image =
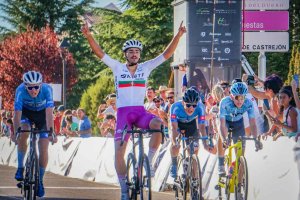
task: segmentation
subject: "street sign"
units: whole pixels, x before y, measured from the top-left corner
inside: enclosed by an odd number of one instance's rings
[[[248,10],[288,10],[289,8],[289,0],[245,0],[245,9]]]
[[[245,11],[244,14],[243,31],[287,31],[289,28],[289,15],[288,11]]]
[[[289,33],[287,32],[245,32],[241,34],[244,38],[244,42],[242,50],[244,52],[258,52],[262,51],[267,52],[287,52],[289,49]]]

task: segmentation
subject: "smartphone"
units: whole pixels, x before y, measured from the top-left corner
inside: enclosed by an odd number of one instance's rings
[[[294,73],[293,78],[296,82],[297,84],[297,88],[299,88],[299,75],[298,74],[295,74]]]

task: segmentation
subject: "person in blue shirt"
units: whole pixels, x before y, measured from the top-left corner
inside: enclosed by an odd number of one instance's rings
[[[85,111],[85,110],[81,108],[80,107],[77,111],[78,118],[80,119],[79,122],[78,127],[78,131],[76,131],[77,135],[78,135],[82,138],[87,138],[91,137],[92,130],[91,127],[91,123],[88,117],[86,116]]]
[[[254,111],[253,104],[251,100],[246,98],[246,94],[248,93],[248,88],[246,84],[242,82],[235,82],[231,87],[230,91],[230,95],[226,97],[221,100],[219,108],[220,128],[220,136],[224,146],[228,146],[227,141],[228,129],[231,128],[232,130],[232,139],[235,144],[240,136],[245,136],[245,131],[243,119],[243,115],[246,111],[248,113],[249,121],[251,129],[251,134],[255,139],[257,136],[257,129]],[[219,167],[220,165],[219,173],[220,175],[225,173],[224,164],[224,156],[221,160],[219,156]],[[257,150],[261,149],[262,145],[259,140],[255,140],[255,145]],[[245,148],[245,145],[243,141],[243,148]]]
[[[21,127],[22,130],[30,130],[30,123],[34,123],[38,130],[50,130],[54,127],[53,116],[53,110],[54,106],[53,95],[51,86],[47,84],[42,82],[42,76],[40,72],[32,71],[27,71],[23,76],[23,83],[18,86],[16,90],[14,105],[15,112],[13,118],[14,130],[17,130]],[[39,150],[40,182],[38,186],[37,197],[43,197],[45,193],[43,183],[43,178],[48,161],[48,150],[49,140],[57,141],[57,138],[53,139],[51,135],[48,139],[48,133],[40,133],[39,136],[39,142],[38,140]],[[24,164],[24,158],[27,148],[27,139],[30,133],[22,133],[16,142],[16,135],[17,134],[13,133],[12,140],[17,143],[18,164],[18,168],[14,178],[18,181],[22,181],[24,177],[23,178]]]
[[[183,98],[183,101],[179,101],[175,103],[171,106],[170,119],[172,130],[171,143],[172,141],[171,149],[170,149],[172,160],[172,164],[170,170],[170,174],[172,178],[177,178],[177,157],[179,153],[180,145],[176,141],[178,135],[184,132],[186,137],[191,136],[206,136],[205,123],[205,111],[204,104],[200,101],[200,97],[198,92],[194,88],[190,88],[185,91]],[[206,142],[207,141],[203,141],[204,148],[210,152],[213,151]],[[198,152],[198,142],[194,143],[195,149],[195,154],[199,153]],[[197,123],[199,129],[197,131]]]

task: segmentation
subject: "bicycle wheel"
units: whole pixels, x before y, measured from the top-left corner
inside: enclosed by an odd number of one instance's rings
[[[231,179],[227,176],[226,178],[225,189],[226,200],[230,200],[231,192],[230,193],[230,188],[232,183]]]
[[[140,169],[139,172],[140,194],[140,199],[143,200],[151,200],[152,196],[151,189],[151,174],[149,161],[147,156],[144,153],[142,164],[143,165],[138,168]]]
[[[129,153],[127,160],[127,173],[126,180],[129,190],[129,195],[130,199],[135,200],[137,199],[138,181],[137,178],[137,173],[135,169],[136,164],[136,160],[133,154],[131,153]]]
[[[197,155],[196,156],[195,154],[190,157],[190,163],[189,161],[190,167],[190,199],[193,200],[201,200],[203,199],[202,194],[202,180],[200,164]]]
[[[178,176],[174,182],[173,188],[175,191],[175,199],[178,200],[185,200],[187,199],[188,183],[186,174],[187,172],[183,169],[183,165],[184,161],[183,156],[180,154],[178,157],[178,164],[177,166]]]
[[[30,196],[30,183],[29,185],[31,174],[31,160],[30,155],[29,155],[26,160],[25,167],[25,175],[22,186],[23,199],[26,200],[31,198],[29,198]]]
[[[35,157],[33,167],[34,165],[34,179],[32,183],[33,183],[33,199],[35,200],[37,195],[38,188],[40,180],[39,167],[39,161],[36,153]]]
[[[239,162],[238,175],[237,180],[239,181],[237,185],[235,187],[235,196],[236,200],[247,200],[248,190],[248,171],[247,164],[246,160],[244,156],[242,156],[239,158]]]

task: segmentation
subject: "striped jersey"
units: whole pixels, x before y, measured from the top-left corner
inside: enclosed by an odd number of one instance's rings
[[[134,106],[144,106],[144,101],[146,90],[147,84],[147,80],[152,70],[161,64],[166,60],[162,54],[155,58],[146,62],[138,64],[135,74],[132,76],[127,68],[126,64],[113,59],[106,54],[105,54],[102,60],[108,67],[110,67],[113,72],[114,76],[116,93],[117,97],[116,104],[117,102],[117,108],[123,107]]]

